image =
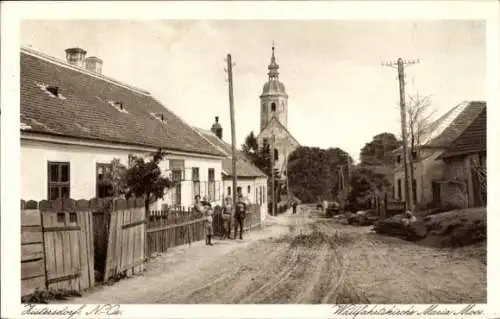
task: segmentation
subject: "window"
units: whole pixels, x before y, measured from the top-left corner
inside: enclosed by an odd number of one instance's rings
[[[199,172],[199,168],[197,167],[193,167],[192,170],[192,175],[193,193],[193,199],[196,195],[200,195],[200,185]]]
[[[237,192],[238,196],[241,195],[242,195],[242,191],[241,187],[237,187]]]
[[[396,164],[400,164],[401,162],[401,155],[397,155],[395,159]]]
[[[274,112],[276,111],[276,103],[273,102],[271,105],[271,111]]]
[[[230,196],[231,196],[231,188],[229,185],[227,188],[227,195]]]
[[[48,199],[53,200],[65,198],[70,198],[70,162],[48,162]]]
[[[279,153],[277,149],[274,149],[274,159],[276,162],[279,158]]]
[[[247,187],[247,193],[250,194],[251,192],[251,187],[249,184]]]
[[[398,179],[397,182],[397,195],[399,200],[403,199],[402,198],[402,187],[401,183],[402,183],[401,179]]]
[[[181,197],[182,191],[182,176],[183,171],[178,169],[174,169],[176,170],[172,170],[172,179],[175,184],[175,186],[173,190],[173,196],[172,201],[173,205],[181,205],[181,201],[182,195]]]
[[[263,138],[263,145],[264,147],[268,145],[269,145],[269,139],[267,138]]]
[[[111,169],[111,164],[107,164],[97,163],[96,166],[96,197],[99,198],[112,197],[113,195],[113,189],[112,185],[109,180],[106,180],[106,175]]]
[[[208,171],[208,196],[210,200],[214,200],[215,198],[215,172],[214,168],[209,168]]]
[[[417,158],[417,151],[413,151],[412,154],[412,160],[416,160]]]

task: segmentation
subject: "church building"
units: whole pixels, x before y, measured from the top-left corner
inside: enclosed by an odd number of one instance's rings
[[[283,179],[286,178],[286,172],[287,158],[294,150],[300,146],[298,142],[287,129],[288,103],[288,96],[286,92],[284,84],[279,79],[279,65],[277,64],[273,45],[271,60],[268,69],[268,81],[264,84],[262,92],[260,96],[260,132],[257,137],[258,146],[269,145],[274,152],[275,166],[279,171]]]

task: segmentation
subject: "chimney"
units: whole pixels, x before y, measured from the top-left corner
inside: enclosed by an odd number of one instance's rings
[[[69,48],[65,50],[67,63],[78,67],[84,67],[85,56],[87,52],[84,50],[80,48]]]
[[[222,140],[222,134],[223,130],[221,126],[218,121],[219,121],[219,117],[217,115],[215,118],[215,123],[212,125],[211,130],[218,138]]]
[[[92,56],[85,59],[85,68],[90,71],[93,72],[101,74],[102,73],[102,69],[103,61],[100,59],[96,57]]]

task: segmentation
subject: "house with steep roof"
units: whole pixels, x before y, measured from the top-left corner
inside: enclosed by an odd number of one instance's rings
[[[267,176],[247,158],[243,152],[236,150],[236,168],[237,186],[236,193],[242,195],[252,204],[258,204],[261,209],[261,218],[264,219],[266,215],[268,207],[267,202]],[[222,184],[222,197],[232,196],[234,192],[233,185],[232,146],[230,143],[224,142],[222,134],[223,130],[218,121],[218,117],[216,117],[215,122],[210,130],[206,130],[199,128],[195,128],[201,135],[215,147],[227,156],[222,161],[222,168],[221,172]]]
[[[212,201],[220,201],[217,190],[221,185],[222,160],[227,156],[210,143],[189,125],[154,98],[150,93],[103,75],[102,70],[103,61],[95,57],[85,58],[87,52],[80,48],[66,49],[66,60],[61,60],[28,48],[21,48],[20,55],[20,97],[22,198],[28,200],[38,200],[63,198],[84,199],[109,196],[109,187],[102,177],[113,159],[118,159],[127,166],[131,155],[147,157],[160,148],[168,154],[160,164],[163,173],[176,181],[176,186],[167,192],[165,199],[154,204],[153,209],[159,209],[164,204],[187,206],[193,202],[192,183],[188,181],[191,173],[196,171],[198,180],[207,182],[207,188],[200,195],[209,195]]]
[[[432,204],[437,205],[440,201],[439,181],[443,179],[444,165],[443,159],[440,157],[454,142],[486,107],[486,103],[479,101],[465,101],[456,106],[429,125],[414,153],[411,155],[414,161],[413,197],[414,203],[421,206]],[[402,148],[398,148],[393,152],[394,156],[394,197],[399,200],[405,201],[404,182],[404,170]]]
[[[483,206],[487,205],[487,166],[486,162],[487,144],[487,111],[485,106],[483,109],[463,132],[439,158],[444,161],[444,171],[442,180],[438,181],[440,185],[440,204],[445,205],[451,205],[463,208]]]

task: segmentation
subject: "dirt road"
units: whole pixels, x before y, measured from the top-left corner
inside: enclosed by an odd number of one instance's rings
[[[313,215],[306,210],[303,214],[271,217],[264,229],[248,233],[242,241],[218,241],[210,248],[198,242],[190,246],[178,247],[147,263],[148,270],[142,275],[102,287],[69,302],[76,303],[164,303],[175,304],[198,303],[453,303],[486,303],[486,266],[478,260],[460,252],[423,247],[397,239],[384,237],[370,233],[369,228],[342,226]]]

